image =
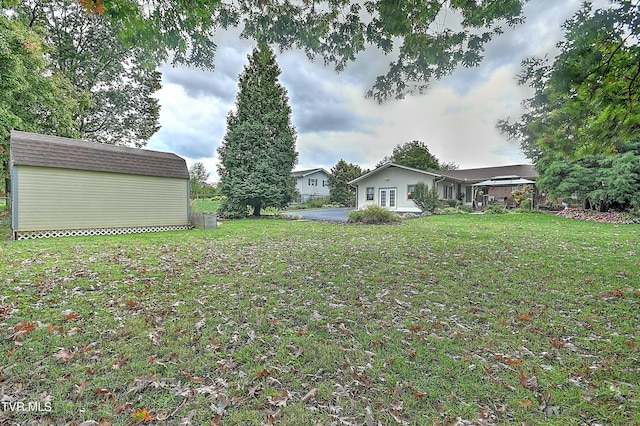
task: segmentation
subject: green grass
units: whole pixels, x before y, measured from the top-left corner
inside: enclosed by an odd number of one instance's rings
[[[198,199],[191,202],[191,209],[196,212],[215,213],[218,209],[221,203],[220,201],[213,201],[210,199]]]
[[[640,282],[639,256],[640,228],[636,226],[589,223],[543,215],[438,215],[406,221],[396,226],[351,226],[263,219],[230,221],[213,230],[103,237],[0,242],[4,252],[0,266],[0,370],[2,393],[16,401],[50,401],[51,412],[0,412],[0,420],[28,425],[107,420],[115,425],[135,424],[134,413],[144,407],[153,419],[176,425],[185,419],[198,426],[221,420],[223,425],[255,425],[272,422],[283,425],[348,424],[450,424],[458,419],[487,424],[638,424],[640,420],[639,366]]]

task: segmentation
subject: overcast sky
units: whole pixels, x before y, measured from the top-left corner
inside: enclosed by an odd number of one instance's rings
[[[282,71],[280,82],[288,91],[292,112],[292,120],[297,130],[298,169],[322,167],[329,171],[340,159],[371,169],[397,145],[414,140],[423,141],[440,161],[457,163],[461,168],[487,167],[513,164],[528,163],[516,143],[509,141],[495,129],[496,120],[519,116],[521,100],[529,95],[528,88],[517,86],[515,78],[519,71],[521,61],[528,56],[550,54],[555,57],[555,45],[562,37],[561,24],[580,7],[579,0],[530,0],[525,9],[526,23],[495,38],[487,47],[481,67],[459,70],[443,80],[434,82],[426,94],[398,101],[392,100],[380,105],[374,99],[365,99],[364,95],[378,75],[384,74],[391,59],[372,48],[362,53],[344,72],[337,74],[330,68],[325,68],[321,60],[310,62],[302,52],[291,51],[275,54]],[[194,69],[165,67],[161,70],[163,87],[157,94],[161,105],[160,119],[161,129],[148,143],[147,149],[173,152],[186,159],[189,167],[196,161],[203,162],[210,174],[210,181],[217,181],[217,148],[225,135],[226,117],[235,102],[238,78],[255,43],[238,37],[239,31],[220,31],[215,41],[218,46],[215,71],[209,72]]]

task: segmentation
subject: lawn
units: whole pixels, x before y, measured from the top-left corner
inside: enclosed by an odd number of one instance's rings
[[[192,200],[191,205],[191,209],[196,212],[215,213],[218,209],[221,203],[220,201],[213,201],[210,199],[198,199],[196,200]]]
[[[631,425],[640,423],[640,270],[638,266],[640,234],[639,226],[590,223],[538,214],[432,216],[387,226],[352,226],[269,219],[230,221],[212,230],[117,236],[1,242],[0,355],[1,423],[28,425],[52,424],[127,425],[138,423],[200,425],[319,425],[546,424],[559,425],[600,424]]]

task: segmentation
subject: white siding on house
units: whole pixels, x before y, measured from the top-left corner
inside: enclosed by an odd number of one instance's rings
[[[296,187],[301,197],[302,202],[306,201],[311,198],[318,198],[329,197],[330,194],[328,182],[328,177],[324,171],[319,170],[310,174],[298,177],[297,178]]]
[[[188,225],[188,181],[184,179],[164,177],[136,175],[30,166],[15,166],[13,178],[17,196],[14,206],[14,231],[32,231],[93,228]]]
[[[357,182],[358,191],[357,198],[357,208],[369,204],[381,205],[382,198],[384,198],[384,207],[391,210],[396,210],[402,212],[420,212],[420,210],[408,196],[409,185],[414,185],[420,182],[425,182],[431,187],[434,183],[434,176],[429,175],[398,167],[389,167]],[[374,188],[373,193],[373,200],[367,200],[367,188]],[[395,205],[390,207],[390,195],[393,194],[393,189],[395,189]]]

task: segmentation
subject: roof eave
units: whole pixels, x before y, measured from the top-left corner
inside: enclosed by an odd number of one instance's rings
[[[430,172],[426,171],[405,166],[394,163],[387,163],[370,172],[351,181],[347,184],[353,185],[360,181],[365,179],[386,169],[391,167],[395,167],[416,172],[423,174],[429,175],[433,177],[440,177],[443,175]]]

